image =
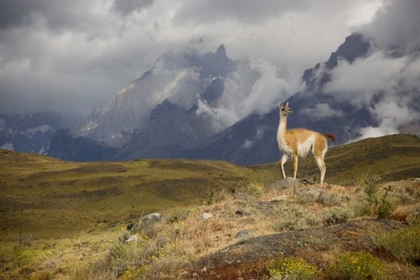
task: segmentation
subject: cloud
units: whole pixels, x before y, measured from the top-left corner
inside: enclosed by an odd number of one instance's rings
[[[365,127],[360,130],[361,137],[356,140],[371,137],[375,137],[397,133],[401,127],[411,122],[420,118],[419,94],[420,84],[420,60],[418,56],[409,55],[400,57],[394,57],[384,51],[377,51],[365,58],[358,59],[352,63],[341,61],[336,68],[331,71],[331,80],[325,87],[325,92],[331,95],[338,101],[342,103],[348,103],[359,109],[364,108],[368,110],[376,120],[379,125],[376,127]]]
[[[257,80],[250,93],[243,102],[242,109],[243,116],[253,113],[263,114],[267,113],[277,106],[281,102],[286,100],[293,94],[297,92],[300,86],[300,81],[298,80],[292,81],[281,75],[281,70],[276,67],[265,60],[261,59],[253,62],[252,67],[260,73],[260,79]]]
[[[373,19],[370,23],[359,26],[356,30],[361,33],[372,42],[372,51],[367,57],[358,59],[352,63],[340,61],[338,66],[331,71],[331,80],[325,87],[326,93],[331,95],[341,102],[348,102],[357,108],[366,108],[377,121],[378,126],[360,128],[360,139],[398,133],[400,128],[420,118],[420,59],[419,55],[420,47],[420,16],[420,2],[416,0],[395,1],[384,1]]]
[[[266,111],[265,106],[271,106],[276,85],[281,96],[281,90],[298,81],[304,70],[327,58],[355,28],[369,22],[379,6],[380,0],[335,1],[331,0],[266,1],[262,3],[253,1],[167,0],[127,0],[123,1],[105,0],[60,0],[14,0],[0,2],[0,112],[25,113],[46,110],[76,110],[86,115],[96,107],[106,104],[118,91],[131,83],[152,67],[155,61],[163,52],[183,46],[193,39],[202,37],[208,50],[215,50],[221,43],[225,44],[229,57],[238,60],[252,58],[269,61],[274,68],[284,70],[289,76],[282,75],[282,80],[269,75],[265,77],[266,85],[260,82],[248,104],[247,110],[251,110],[252,101],[259,101],[258,96],[264,96],[264,101],[255,108],[258,112]]]
[[[244,145],[243,143],[242,148],[247,149],[251,148],[254,144],[254,142],[250,140],[246,139],[244,142]]]
[[[360,132],[361,136],[354,140],[357,140],[374,137],[378,137],[386,135],[395,134],[399,133],[398,128],[415,120],[420,117],[419,113],[408,108],[407,106],[401,105],[396,102],[392,100],[388,100],[377,104],[374,108],[370,108],[371,111],[380,123],[377,127],[368,126],[361,129]]]
[[[246,22],[251,22],[267,20],[272,17],[278,16],[286,12],[297,10],[307,10],[314,4],[313,1],[307,0],[286,1],[282,0],[268,0],[261,2],[250,0],[234,0],[228,1],[220,0],[204,1],[186,0],[183,4],[179,11],[177,13],[176,20],[185,21],[190,21],[196,23],[212,23],[218,20],[236,20]]]
[[[396,0],[392,1],[386,1],[384,6],[377,13],[373,22],[366,26],[362,26],[359,31],[374,42],[379,48],[396,51],[399,55],[405,55],[420,50],[420,2],[417,0]]]
[[[215,132],[219,132],[228,127],[232,125],[236,122],[240,120],[240,119],[234,110],[228,109],[223,107],[215,108],[211,107],[205,102],[198,100],[198,108],[196,112],[197,115],[206,116],[212,119],[213,129]]]
[[[344,102],[348,102],[357,108],[369,105],[374,96],[391,89],[396,86],[401,79],[400,74],[407,65],[408,61],[407,57],[396,58],[388,57],[384,51],[378,51],[365,58],[357,59],[354,63],[350,63],[344,60],[340,61],[337,67],[330,72],[331,76],[331,81],[325,85],[325,92],[334,96],[339,101]]]
[[[320,103],[315,106],[311,108],[305,108],[301,110],[301,114],[309,116],[313,119],[316,120],[320,120],[331,117],[337,116],[341,116],[342,112],[338,110],[331,108],[329,104],[325,103]]]
[[[153,5],[154,0],[114,0],[113,7],[114,10],[120,13],[125,16],[135,11],[139,12],[143,9],[147,8]]]

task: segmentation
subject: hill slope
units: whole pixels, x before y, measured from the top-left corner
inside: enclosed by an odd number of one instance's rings
[[[400,180],[420,176],[420,138],[413,135],[408,135],[399,134],[375,138],[371,138],[348,144],[329,148],[325,158],[325,162],[327,166],[326,179],[327,183],[346,185],[350,185],[354,184],[361,178],[368,176],[379,176],[385,181]],[[319,177],[319,170],[312,155],[308,155],[306,159],[299,159],[297,177],[302,178],[312,179],[312,177]],[[276,163],[272,163],[253,166],[250,168],[262,174],[266,177],[277,178],[280,171],[280,166]],[[286,175],[292,176],[291,165],[289,161],[285,166]]]
[[[272,259],[281,256],[300,257],[316,265],[321,273],[341,255],[350,251],[366,251],[381,259],[390,274],[388,279],[417,279],[419,268],[400,262],[378,247],[375,237],[420,221],[420,178],[391,182],[420,175],[420,138],[406,135],[396,135],[360,141],[330,149],[327,159],[328,170],[327,185],[301,185],[297,189],[289,185],[284,189],[264,188],[280,178],[280,170],[276,163],[245,168],[219,161],[167,160],[137,160],[129,162],[106,162],[78,163],[66,162],[44,156],[0,150],[0,252],[0,277],[20,279],[173,279],[175,274],[184,279],[195,279],[197,275],[206,279],[218,277],[222,279],[260,279],[268,273],[267,269]],[[139,226],[131,233],[125,229],[128,221],[136,222],[143,215],[156,210],[164,217],[155,223],[133,223]],[[366,200],[368,185],[362,179],[380,174],[385,183],[374,182],[376,200]],[[301,162],[299,177],[318,173],[311,157]],[[348,182],[352,187],[329,184],[334,181]],[[127,237],[139,239],[135,244],[127,244]],[[395,220],[371,220],[380,216]],[[418,230],[413,227],[412,231],[418,240]],[[204,213],[213,215],[211,219],[204,219]],[[240,233],[250,234],[241,238]]]
[[[211,193],[225,187],[235,187],[242,181],[248,181],[252,171],[229,163],[217,161],[167,160],[139,160],[121,163],[102,162],[88,163],[71,163],[43,156],[0,150],[0,183],[0,207],[1,233],[3,240],[16,239],[20,230],[24,235],[33,233],[35,238],[55,236],[91,229],[103,223],[107,224],[127,220],[132,216],[136,218],[142,214],[166,208],[204,203],[210,198]]]
[[[19,232],[26,234],[33,233],[36,238],[61,235],[120,222],[145,213],[181,206],[206,203],[210,198],[212,192],[225,188],[235,191],[239,186],[244,186],[251,182],[257,182],[265,186],[282,178],[278,163],[273,163],[248,167],[240,167],[223,161],[200,161],[180,159],[138,160],[127,162],[110,162],[72,163],[38,155],[12,152],[3,150],[0,153],[0,211],[2,240],[16,239]],[[364,140],[341,146],[330,148],[325,159],[327,166],[326,183],[353,185],[362,177],[379,175],[386,181],[405,179],[420,176],[420,138],[410,135],[395,135]],[[311,178],[320,174],[313,158],[310,154],[307,158],[299,161],[298,178]],[[287,175],[291,176],[290,162],[285,167]]]

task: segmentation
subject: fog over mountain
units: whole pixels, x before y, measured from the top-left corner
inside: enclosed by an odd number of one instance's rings
[[[303,71],[320,61],[325,61],[331,51],[341,44],[346,36],[362,25],[370,22],[375,13],[386,2],[377,0],[335,1],[328,0],[268,1],[261,2],[246,1],[134,0],[95,0],[89,1],[73,0],[53,1],[14,0],[0,2],[0,113],[29,113],[50,110],[88,115],[97,107],[102,107],[120,91],[150,69],[161,54],[171,50],[183,49],[192,42],[202,39],[207,52],[216,50],[222,42],[228,49],[228,56],[235,61],[250,59],[259,67],[264,67],[268,76],[258,84],[259,92],[281,92],[283,86],[287,89],[298,83]],[[249,105],[262,101],[254,106],[257,111],[265,111],[274,98],[256,98],[248,100]],[[276,81],[279,74],[284,81]]]
[[[368,54],[351,62],[344,60],[339,61],[338,65],[330,73],[330,80],[325,86],[324,93],[332,95],[336,101],[348,102],[356,108],[366,107],[378,122],[377,126],[369,126],[361,128],[361,138],[371,137],[397,133],[401,127],[420,119],[420,30],[417,26],[420,26],[420,2],[415,0],[407,0],[391,2],[379,10],[374,19],[369,25],[362,27],[359,31],[372,45]]]

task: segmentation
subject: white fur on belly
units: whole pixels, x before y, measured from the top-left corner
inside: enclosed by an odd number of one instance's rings
[[[302,143],[298,143],[298,155],[303,158],[305,158],[308,154],[310,150],[313,146],[315,141],[315,135],[313,135],[308,138]]]

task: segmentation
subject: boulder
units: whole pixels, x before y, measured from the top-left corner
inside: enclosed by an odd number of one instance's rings
[[[125,242],[128,243],[134,243],[138,242],[138,237],[135,235],[133,235],[129,237]]]
[[[213,215],[209,213],[205,212],[205,214],[204,212],[202,216],[204,220],[207,220],[213,217]]]
[[[277,181],[271,184],[268,188],[268,190],[282,190],[293,187],[301,187],[302,185],[298,179],[295,179],[291,177],[287,177],[287,178]]]
[[[235,236],[235,238],[240,239],[247,239],[253,237],[255,235],[253,231],[251,230],[242,230],[238,232]]]
[[[156,222],[161,220],[161,214],[156,212],[147,215],[141,218],[140,219],[140,223],[144,224]]]

